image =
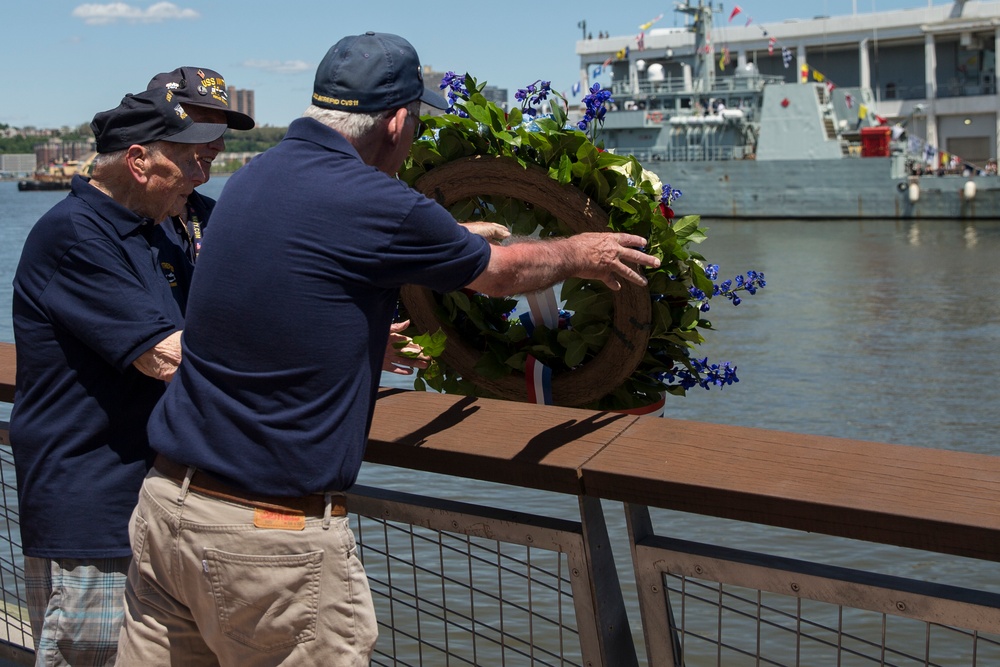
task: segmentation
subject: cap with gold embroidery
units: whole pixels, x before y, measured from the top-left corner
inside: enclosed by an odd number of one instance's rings
[[[219,73],[209,69],[184,66],[171,71],[158,74],[151,79],[146,89],[166,87],[174,92],[181,103],[220,110],[225,113],[228,127],[238,130],[250,130],[256,124],[251,116],[231,109],[230,102],[225,80]]]
[[[332,46],[319,65],[315,77],[312,104],[320,107],[351,112],[374,112],[399,108],[417,100],[439,109],[448,109],[448,104],[440,94],[424,87],[422,71],[417,53],[410,43],[403,38],[393,34],[368,32],[362,35],[345,37]]]

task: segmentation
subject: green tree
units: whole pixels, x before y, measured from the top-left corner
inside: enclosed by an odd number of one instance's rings
[[[281,141],[287,131],[287,127],[259,126],[247,131],[239,131],[227,130],[224,136],[226,143],[226,152],[262,152],[272,147]]]

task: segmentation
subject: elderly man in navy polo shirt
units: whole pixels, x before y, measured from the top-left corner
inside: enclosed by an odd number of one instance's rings
[[[91,179],[74,176],[71,193],[42,217],[28,234],[15,275],[12,312],[17,355],[16,394],[9,427],[17,479],[30,620],[39,665],[113,665],[121,619],[125,575],[131,554],[127,523],[151,457],[145,428],[148,416],[179,362],[182,316],[149,243],[154,228],[205,179],[195,149],[219,139],[227,125],[195,123],[166,87],[125,97],[117,108],[96,114],[92,123],[98,150]]]
[[[181,368],[149,419],[150,444],[159,454],[143,485],[131,530],[136,552],[126,586],[126,615],[117,657],[120,665],[367,666],[378,633],[372,599],[347,518],[344,491],[354,483],[363,458],[386,344],[401,284],[420,284],[445,293],[465,286],[493,295],[533,291],[572,276],[600,279],[616,290],[621,281],[646,282],[629,264],[655,266],[659,261],[635,249],[646,244],[640,236],[609,233],[583,234],[563,239],[495,246],[456,223],[446,210],[394,178],[412,144],[421,102],[444,110],[447,101],[423,85],[418,55],[407,41],[395,35],[370,33],[341,40],[329,50],[317,69],[311,107],[290,126],[284,140],[235,174],[218,201],[189,298]]]
[[[153,244],[158,251],[159,262],[182,312],[184,312],[195,263],[215,201],[195,190],[179,210],[171,212],[170,218],[157,226],[153,238]],[[186,66],[155,75],[148,83],[147,89],[165,87],[172,91],[176,99],[196,123],[222,123],[235,130],[248,130],[256,126],[253,117],[231,108],[226,82],[221,74],[208,68]],[[198,147],[197,158],[203,171],[205,183],[209,180],[212,163],[219,153],[225,150],[225,139],[221,136],[216,140]]]

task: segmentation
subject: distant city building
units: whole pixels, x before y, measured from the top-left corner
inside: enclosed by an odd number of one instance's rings
[[[36,162],[39,167],[51,164],[56,164],[71,160],[83,160],[96,150],[94,141],[65,141],[59,138],[52,138],[44,143],[36,144],[34,148]]]
[[[256,118],[255,109],[255,97],[254,90],[248,89],[239,89],[232,87],[228,87],[228,93],[232,110],[246,114],[253,118]]]
[[[0,157],[0,172],[14,174],[19,174],[28,175],[35,171],[36,167],[36,156],[33,154],[2,154]]]
[[[501,88],[491,85],[487,85],[482,92],[483,96],[488,100],[496,104],[506,110],[508,101],[508,90],[505,88]]]

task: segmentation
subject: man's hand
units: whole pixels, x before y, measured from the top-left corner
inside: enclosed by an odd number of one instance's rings
[[[171,381],[181,360],[181,331],[176,331],[146,351],[133,362],[133,366],[146,375],[167,382]]]
[[[411,322],[405,321],[391,324],[388,342],[382,366],[382,371],[403,375],[412,375],[415,369],[422,369],[427,368],[431,358],[422,354],[422,348],[409,337],[400,333],[408,327]],[[417,357],[404,356],[403,352],[420,353]]]
[[[459,223],[471,233],[481,236],[491,243],[498,244],[512,235],[506,226],[497,223],[481,221]]]
[[[661,261],[636,249],[646,246],[646,240],[639,236],[622,233],[608,233],[594,232],[575,235],[565,240],[579,246],[577,250],[583,258],[583,270],[576,273],[576,277],[601,280],[612,290],[617,291],[621,289],[620,278],[644,287],[647,279],[630,265],[658,267]]]

